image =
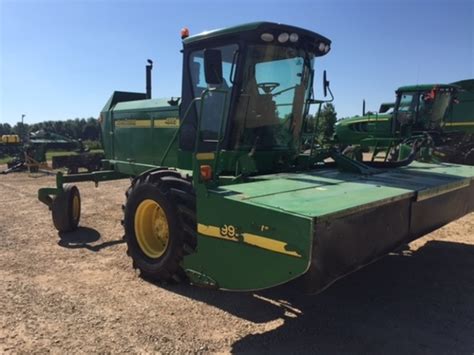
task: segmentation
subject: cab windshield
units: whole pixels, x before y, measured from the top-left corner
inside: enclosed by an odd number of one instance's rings
[[[300,49],[264,44],[266,45],[249,45],[243,62],[241,90],[238,97],[233,121],[234,125],[231,145],[236,149],[251,148],[257,150],[282,149],[296,149],[303,120],[307,106],[305,101],[309,98],[312,67],[313,62],[311,54]]]

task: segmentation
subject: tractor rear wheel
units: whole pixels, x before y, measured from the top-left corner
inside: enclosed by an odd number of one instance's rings
[[[79,223],[81,211],[81,201],[79,191],[75,185],[65,184],[63,187],[63,192],[57,195],[54,199],[52,205],[52,217],[55,228],[60,232],[69,232],[75,230]]]
[[[132,258],[134,268],[139,269],[142,277],[156,281],[180,281],[186,277],[180,265],[184,255],[193,251],[196,245],[195,195],[191,183],[174,170],[160,169],[135,178],[126,194],[127,199],[124,209],[124,219],[125,239],[128,247],[127,254]]]

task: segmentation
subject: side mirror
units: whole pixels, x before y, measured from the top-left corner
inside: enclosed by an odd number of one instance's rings
[[[217,85],[221,84],[223,79],[222,68],[222,55],[220,50],[212,49],[205,49],[204,52],[204,59],[205,79],[207,84],[212,84]]]
[[[323,76],[323,87],[324,97],[328,96],[327,95],[327,93],[330,83],[327,79],[326,69],[325,71],[324,69]]]

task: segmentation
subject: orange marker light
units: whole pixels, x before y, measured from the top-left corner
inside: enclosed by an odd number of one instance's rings
[[[210,165],[201,165],[200,168],[200,175],[203,181],[207,181],[212,179],[212,169]]]
[[[180,33],[181,35],[181,39],[185,39],[185,38],[189,37],[189,29],[187,27],[183,27],[185,28],[182,28]]]

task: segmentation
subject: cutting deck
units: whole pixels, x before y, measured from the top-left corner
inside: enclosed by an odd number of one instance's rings
[[[300,260],[294,262],[295,273],[304,274],[305,289],[310,292],[320,291],[342,276],[381,257],[400,245],[415,239],[474,210],[474,167],[449,164],[429,164],[416,162],[401,169],[387,170],[371,175],[350,174],[330,169],[325,169],[301,173],[284,173],[260,176],[247,183],[220,187],[209,191],[213,196],[248,206],[248,215],[244,207],[240,206],[239,215],[252,216],[251,222],[255,223],[261,213],[256,214],[254,207],[267,210],[267,214],[272,215],[268,224],[258,223],[258,229],[235,216],[226,218],[227,222],[219,221],[220,211],[214,210],[212,221],[200,228],[200,236],[210,236],[225,239],[219,228],[213,230],[211,226],[232,225],[243,235],[239,240],[237,231],[235,238],[226,238],[251,248],[272,249],[267,247],[273,243],[279,254],[295,255],[307,261],[306,269],[302,273]],[[231,266],[222,259],[232,258],[230,254],[221,259],[223,269]],[[296,233],[287,231],[292,224],[295,231],[306,228],[305,232]],[[283,226],[279,223],[285,216],[292,215]],[[258,274],[260,270],[248,270],[241,266],[242,270]],[[253,242],[248,238],[245,234],[253,235]]]

